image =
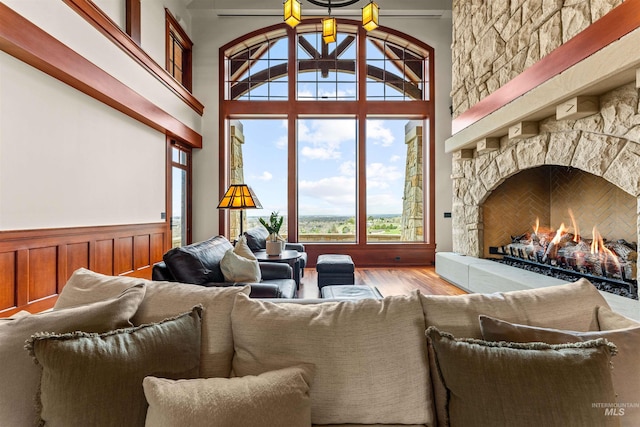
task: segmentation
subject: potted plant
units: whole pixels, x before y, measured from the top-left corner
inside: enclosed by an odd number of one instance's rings
[[[283,217],[279,215],[277,211],[273,211],[270,216],[268,224],[263,218],[259,218],[260,223],[266,228],[269,233],[269,236],[266,242],[266,249],[267,255],[280,255],[284,246],[284,239],[278,234],[283,223]]]

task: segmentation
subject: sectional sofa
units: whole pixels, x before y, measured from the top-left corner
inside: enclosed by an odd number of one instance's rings
[[[0,371],[4,386],[0,390],[0,424],[14,426],[33,425],[42,418],[47,425],[248,426],[370,425],[449,426],[640,426],[640,324],[611,311],[599,292],[587,280],[535,290],[456,296],[409,295],[354,301],[261,300],[248,297],[249,287],[212,287],[105,276],[81,269],[76,271],[64,287],[53,311],[34,315],[24,314],[0,321]]]

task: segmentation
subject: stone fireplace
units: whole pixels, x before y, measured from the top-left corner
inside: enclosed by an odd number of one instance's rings
[[[554,285],[566,282],[488,260],[490,247],[509,244],[511,235],[529,232],[538,217],[541,225],[556,228],[569,221],[568,208],[574,213],[582,236],[590,238],[592,226],[596,226],[604,238],[638,242],[640,226],[640,120],[638,91],[640,87],[640,20],[636,19],[640,1],[531,2],[523,0],[501,3],[453,0],[453,39],[452,136],[445,141],[445,152],[452,153],[452,230],[453,252],[436,253],[436,271],[443,277],[472,292],[495,292]],[[604,292],[603,296],[618,311],[640,320],[639,301]]]
[[[565,221],[566,209],[570,207],[586,228],[597,222],[602,235],[638,242],[638,198],[640,194],[640,116],[638,112],[638,90],[634,84],[626,84],[599,97],[599,112],[576,120],[551,117],[539,121],[537,134],[533,136],[512,138],[505,136],[484,148],[473,150],[460,150],[454,153],[453,170],[453,243],[455,252],[476,257],[488,256],[487,248],[512,233],[530,228],[536,216],[554,226],[556,221]]]

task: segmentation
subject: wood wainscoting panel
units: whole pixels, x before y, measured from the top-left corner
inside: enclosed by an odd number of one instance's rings
[[[133,256],[134,252],[133,247],[133,236],[117,238],[116,243],[116,249],[115,253],[117,254],[114,265],[114,274],[119,275],[129,273],[134,271],[134,265]]]
[[[107,275],[114,275],[114,243],[112,238],[108,240],[98,240],[95,244],[95,257],[94,266],[92,270],[99,273]]]
[[[122,275],[150,279],[153,264],[161,260],[165,251],[169,249],[169,228],[167,223],[144,224],[36,230],[0,231],[0,317],[9,316],[21,310],[36,312],[52,308],[65,283],[75,270],[83,267],[99,273],[110,275]]]
[[[57,294],[58,272],[58,251],[57,246],[50,246],[48,247],[30,249],[28,253],[29,262],[28,263],[28,275],[29,279],[28,296],[28,302],[32,302],[53,295]]]
[[[16,283],[16,252],[5,252],[0,254],[0,282],[3,286],[0,286],[0,311],[17,306]]]
[[[134,237],[134,251],[133,260],[134,270],[138,270],[146,266],[150,265],[150,235],[138,235]]]
[[[90,262],[89,264],[90,244],[87,242],[82,242],[80,243],[74,243],[66,245],[66,270],[64,276],[66,281],[74,271],[80,268],[89,268]]]

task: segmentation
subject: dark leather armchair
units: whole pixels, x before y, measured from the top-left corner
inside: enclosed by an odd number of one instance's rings
[[[252,283],[226,282],[220,266],[220,262],[227,250],[234,248],[224,236],[217,236],[205,241],[169,250],[163,257],[163,261],[155,264],[152,271],[152,280],[172,281],[205,286],[238,286],[251,285],[251,291],[250,296],[256,298],[297,298],[297,287],[293,277],[293,270],[288,264],[279,263],[261,262],[259,266],[261,271],[262,281],[258,283]]]
[[[269,235],[268,231],[261,225],[252,228],[244,232],[249,248],[254,252],[262,251],[266,250],[266,241]],[[301,254],[300,258],[298,260],[300,272],[300,276],[304,277],[304,269],[307,263],[307,254],[304,245],[300,243],[285,243],[285,250],[295,250]]]

